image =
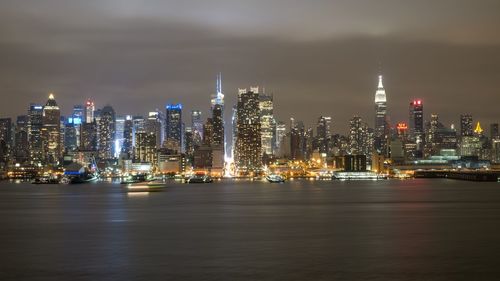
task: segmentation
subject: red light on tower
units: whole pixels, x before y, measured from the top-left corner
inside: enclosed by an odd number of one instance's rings
[[[406,123],[402,122],[401,122],[397,124],[397,129],[400,131],[409,129],[408,128],[408,127]]]

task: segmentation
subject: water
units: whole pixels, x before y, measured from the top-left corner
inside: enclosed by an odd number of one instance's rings
[[[165,192],[128,194],[118,185],[104,183],[84,185],[61,186],[0,183],[0,280],[335,280],[499,280],[500,273],[500,183],[476,183],[459,181],[417,179],[419,180],[363,182],[295,181],[279,184],[241,181],[199,185],[171,184]]]

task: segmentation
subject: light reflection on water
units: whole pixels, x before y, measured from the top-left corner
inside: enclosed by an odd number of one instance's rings
[[[196,185],[169,182],[165,192],[128,192],[124,186],[106,183],[72,186],[35,186],[28,184],[0,183],[0,246],[2,250],[0,279],[49,280],[95,280],[99,279],[144,280],[305,280],[495,280],[500,274],[496,262],[500,256],[498,239],[500,215],[500,185],[496,183],[476,183],[442,180],[427,180],[347,182],[296,180],[282,184],[239,180]]]

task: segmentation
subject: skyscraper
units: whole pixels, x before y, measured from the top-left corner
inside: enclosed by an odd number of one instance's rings
[[[182,104],[168,104],[166,107],[166,133],[165,137],[168,142],[176,142],[177,150],[182,152]]]
[[[471,115],[469,114],[462,114],[460,117],[460,128],[461,136],[472,136],[473,134],[473,120]]]
[[[29,152],[28,129],[28,125],[29,119],[27,115],[19,115],[16,120],[15,139],[15,148],[14,157],[16,163],[26,163],[29,159],[30,155]]]
[[[389,133],[388,130],[389,128],[387,118],[387,104],[386,93],[383,84],[383,79],[382,75],[379,75],[379,80],[377,90],[375,94],[375,141],[374,145],[376,150],[380,153],[386,154],[387,150],[387,138]]]
[[[279,150],[281,145],[282,145],[282,142],[286,135],[286,125],[285,123],[280,121],[280,122],[277,123],[276,128],[276,137],[275,146],[276,150]]]
[[[191,124],[193,136],[193,144],[196,146],[200,146],[202,142],[203,138],[203,124],[202,115],[201,111],[197,110],[193,110],[191,113]]]
[[[410,102],[409,111],[409,134],[410,140],[416,144],[415,155],[416,158],[420,158],[423,157],[424,135],[424,131],[423,108],[423,103],[421,99],[416,99]]]
[[[0,118],[0,167],[7,164],[10,160],[10,158],[12,150],[12,122],[11,118]]]
[[[164,137],[165,131],[165,119],[163,113],[158,110],[157,111],[149,112],[147,121],[146,119],[145,122],[145,131],[148,133],[154,133],[156,137],[156,146],[157,148],[161,148],[165,139]]]
[[[276,124],[273,113],[274,106],[273,105],[273,95],[271,94],[260,93],[259,96],[260,120],[261,120],[261,136],[262,152],[263,154],[272,155],[274,154],[275,147],[276,129]]]
[[[320,153],[327,153],[329,150],[329,145],[331,133],[331,123],[332,118],[330,117],[324,116],[320,116],[318,121],[317,128],[317,144]]]
[[[31,104],[29,108],[28,115],[28,138],[29,142],[30,162],[36,165],[42,164],[44,152],[43,154],[42,128],[43,126],[43,106],[36,104]]]
[[[349,146],[348,150],[350,154],[355,155],[362,155],[371,156],[372,139],[370,135],[370,130],[367,124],[358,116],[354,116],[350,121],[349,132]]]
[[[492,140],[496,139],[500,137],[499,130],[499,125],[498,123],[494,123],[490,125],[490,140]]]
[[[116,122],[115,111],[111,106],[107,105],[101,110],[100,117],[98,123],[98,131],[99,143],[98,147],[99,153],[99,157],[103,159],[111,159],[114,157],[115,139],[115,132],[116,128],[115,126]]]
[[[134,129],[132,117],[133,116],[127,115],[125,119],[123,134],[123,143],[122,147],[121,152],[125,154],[127,159],[131,158],[133,154]]]
[[[43,123],[42,132],[43,148],[45,156],[45,160],[47,164],[57,165],[62,155],[62,150],[60,132],[61,125],[60,122],[61,117],[60,113],[60,109],[56,102],[53,94],[50,94],[48,100],[46,104],[43,108]]]
[[[235,153],[235,163],[238,171],[243,173],[260,171],[262,164],[261,141],[261,127],[259,103],[259,96],[258,87],[253,87],[248,91],[239,89],[239,92],[237,106],[237,135]]]
[[[90,99],[89,98],[86,102],[85,107],[85,113],[84,111],[85,117],[85,122],[87,123],[91,123],[94,121],[94,117],[95,107],[94,102]]]

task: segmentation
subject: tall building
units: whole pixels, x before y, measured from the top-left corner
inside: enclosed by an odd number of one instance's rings
[[[280,150],[280,146],[281,146],[286,135],[286,125],[285,123],[280,121],[280,122],[277,123],[276,128],[276,137],[275,146],[276,150]]]
[[[43,117],[43,106],[35,104],[31,104],[29,108],[28,115],[28,135],[30,158],[30,163],[37,165],[41,165],[43,161],[44,154],[42,137]]]
[[[125,154],[127,159],[131,158],[133,154],[133,150],[134,130],[132,116],[128,115],[127,115],[125,119],[124,125],[123,136],[123,143],[121,151],[121,153]]]
[[[191,113],[191,125],[193,136],[193,144],[196,146],[200,146],[202,142],[203,138],[203,124],[202,115],[201,111],[197,110],[193,110]]]
[[[2,165],[6,165],[10,160],[12,149],[12,122],[11,118],[0,118],[0,166]]]
[[[473,136],[473,120],[471,115],[469,114],[464,114],[460,116],[460,128],[461,136]]]
[[[79,149],[80,151],[89,152],[97,152],[98,148],[98,130],[96,122],[92,122],[88,123],[83,123],[80,128],[80,142]]]
[[[148,117],[148,118],[145,122],[145,131],[148,133],[154,133],[156,136],[156,146],[157,148],[161,148],[165,139],[164,135],[165,133],[165,119],[163,113],[158,110],[157,111],[149,112]]]
[[[101,110],[100,117],[98,123],[98,131],[99,143],[98,147],[99,153],[99,157],[103,159],[112,159],[114,156],[115,142],[116,118],[114,109],[108,105]]]
[[[349,133],[349,147],[348,152],[353,155],[362,155],[371,156],[371,148],[373,144],[373,140],[372,135],[368,126],[359,116],[355,116],[350,120]]]
[[[94,102],[90,99],[86,100],[84,116],[85,118],[85,123],[91,123],[94,121],[94,117],[95,107]]]
[[[62,155],[62,151],[60,131],[61,127],[60,119],[61,119],[60,109],[56,102],[53,94],[50,94],[48,100],[46,104],[43,108],[43,116],[42,139],[44,144],[43,147],[44,152],[45,160],[47,164],[57,165]]]
[[[387,140],[389,133],[389,129],[387,117],[387,102],[386,93],[383,84],[383,79],[382,75],[380,75],[377,89],[375,95],[375,141],[374,145],[376,150],[380,153],[385,155],[387,151]]]
[[[410,103],[409,110],[409,137],[412,142],[416,144],[415,155],[416,158],[423,158],[424,135],[424,131],[423,108],[423,102],[419,99],[415,99]]]
[[[329,149],[329,145],[331,133],[331,126],[332,118],[327,116],[322,116],[318,118],[317,131],[317,145],[320,153],[328,153]]]
[[[166,107],[166,132],[165,137],[168,142],[177,142],[176,146],[178,147],[177,151],[182,151],[182,104],[168,104]]]
[[[219,105],[224,106],[224,95],[222,92],[222,75],[220,72],[217,76],[216,81],[216,89],[215,93],[211,95],[211,103],[212,107],[216,105]]]
[[[274,118],[273,111],[273,95],[271,94],[259,93],[259,103],[261,126],[261,138],[262,152],[263,154],[272,155],[275,153],[274,151],[276,147],[275,143],[276,135],[276,122]]]
[[[259,101],[259,92],[257,87],[253,88],[248,91],[240,89],[239,92],[237,106],[237,135],[235,151],[235,164],[238,171],[243,173],[260,171],[262,164],[261,141],[261,127]]]
[[[492,140],[500,138],[499,129],[499,125],[498,123],[494,123],[490,125],[490,140]]]
[[[122,149],[124,141],[124,136],[126,117],[124,116],[116,116],[115,121],[115,126],[114,147],[114,157],[118,158],[122,152]]]
[[[143,162],[152,163],[154,166],[157,162],[156,137],[155,133],[138,132],[136,135],[136,139],[135,154],[134,152],[136,162]]]
[[[305,138],[305,134],[306,134],[304,125],[302,121],[297,121],[293,118],[291,118],[290,127],[290,158],[293,160],[306,160],[305,151],[305,145],[306,143]]]
[[[70,117],[65,120],[64,129],[64,151],[68,152],[75,151],[78,149],[79,145],[78,146],[79,140],[78,141],[79,136],[79,130],[80,132],[79,126],[81,125],[76,125],[74,119],[75,118]]]
[[[27,115],[21,115],[17,117],[16,124],[14,142],[15,140],[15,145],[14,158],[16,163],[24,163],[28,162],[30,157],[29,150],[28,129],[28,125],[29,119]]]
[[[224,148],[225,139],[224,134],[224,128],[223,111],[224,109],[222,105],[218,104],[217,104],[213,106],[212,111],[212,122],[213,128],[212,145],[215,146],[219,146],[223,148]]]

